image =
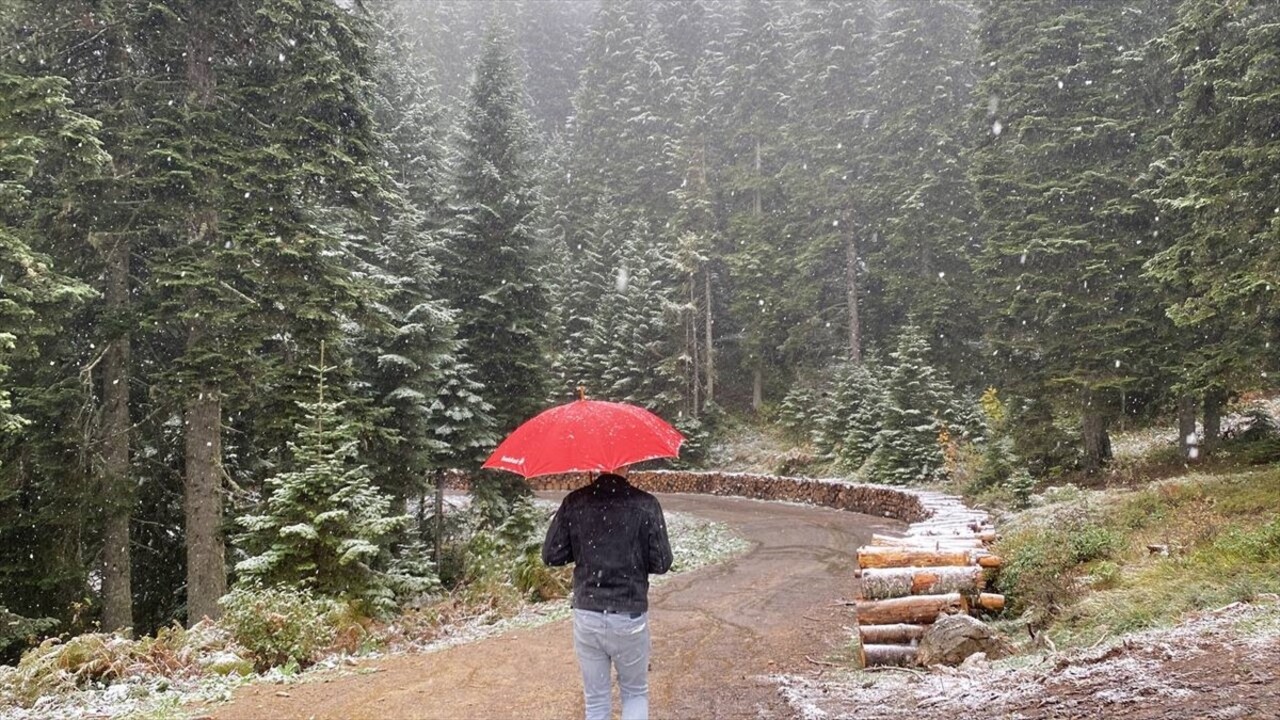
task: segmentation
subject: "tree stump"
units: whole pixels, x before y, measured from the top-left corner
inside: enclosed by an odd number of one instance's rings
[[[970,616],[961,614],[941,617],[926,630],[917,649],[916,660],[921,666],[942,665],[957,666],[971,655],[981,652],[989,659],[994,660],[1010,656],[1014,649],[1011,644],[982,622]]]

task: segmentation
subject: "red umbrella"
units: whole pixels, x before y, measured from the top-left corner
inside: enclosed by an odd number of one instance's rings
[[[482,467],[510,471],[526,477],[575,472],[609,472],[624,466],[650,459],[678,456],[683,437],[676,429],[647,409],[623,403],[581,399],[546,410],[522,424],[499,445]]]

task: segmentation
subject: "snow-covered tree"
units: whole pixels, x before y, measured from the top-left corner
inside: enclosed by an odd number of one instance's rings
[[[458,141],[453,223],[449,230],[442,262],[442,278],[450,304],[458,310],[459,338],[466,342],[464,354],[484,392],[500,430],[509,430],[541,409],[546,393],[547,375],[544,345],[549,310],[543,281],[539,274],[539,206],[529,127],[508,33],[495,23],[490,29],[475,74]]]
[[[389,544],[396,532],[407,527],[409,517],[392,515],[390,498],[376,488],[366,466],[359,463],[359,427],[344,415],[344,402],[325,398],[325,375],[332,367],[317,367],[316,401],[302,403],[306,420],[297,426],[297,440],[289,444],[293,469],[266,480],[266,497],[260,512],[239,518],[246,532],[239,540],[250,556],[235,565],[242,581],[305,588],[327,595],[360,603],[374,611],[389,611],[395,602],[386,571]]]
[[[986,327],[1011,392],[1026,397],[1045,395],[1072,406],[1079,419],[1083,469],[1097,471],[1110,457],[1108,426],[1118,411],[1122,391],[1142,389],[1154,376],[1165,319],[1157,306],[1153,283],[1143,276],[1143,264],[1152,252],[1150,207],[1137,200],[1137,180],[1152,158],[1148,150],[1154,130],[1143,75],[1127,62],[1124,54],[1160,33],[1160,24],[1149,14],[1122,3],[1086,7],[1068,0],[1044,0],[1025,3],[985,2],[982,7],[979,31],[981,66],[986,71],[977,89],[982,102],[973,119],[980,136],[970,168],[988,233],[974,263],[989,310]]]
[[[886,384],[882,426],[876,437],[876,448],[869,459],[868,477],[872,482],[899,484],[915,484],[942,479],[945,473],[944,457],[939,438],[947,423],[943,420],[954,408],[954,392],[944,373],[930,365],[928,344],[919,328],[907,325],[902,331],[895,350],[890,353],[890,373]]]

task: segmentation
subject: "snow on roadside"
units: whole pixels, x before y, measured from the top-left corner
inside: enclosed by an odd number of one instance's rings
[[[320,677],[320,672],[360,673],[359,663],[390,655],[433,652],[494,637],[518,629],[535,627],[569,617],[570,611],[567,599],[539,603],[527,602],[505,618],[486,611],[441,628],[430,642],[405,644],[387,651],[373,651],[354,656],[344,654],[327,656],[303,673],[291,673],[275,667],[269,672],[241,677],[234,674],[184,677],[131,676],[107,685],[96,683],[86,688],[43,696],[29,709],[3,702],[3,688],[12,683],[17,669],[0,665],[0,720],[73,720],[81,718],[115,718],[145,714],[160,717],[188,717],[184,706],[225,702],[240,685],[257,682],[285,684],[310,681]],[[666,517],[674,558],[672,572],[656,581],[726,560],[746,550],[750,545],[725,525],[683,513],[667,512]],[[558,503],[536,499],[535,505],[552,511]]]
[[[1015,717],[1018,710],[1045,699],[1049,685],[1085,688],[1089,694],[1119,711],[1127,705],[1137,706],[1156,697],[1174,700],[1193,696],[1195,690],[1180,683],[1178,675],[1166,672],[1165,665],[1219,655],[1223,647],[1243,647],[1254,653],[1269,648],[1273,653],[1280,638],[1280,598],[1265,595],[1252,604],[1236,603],[1217,610],[1194,614],[1175,627],[1146,631],[1091,648],[1029,658],[1024,656],[967,669],[935,668],[930,670],[896,669],[885,672],[850,671],[834,676],[777,675],[770,678],[793,711],[806,720],[853,717],[863,720],[917,720],[926,712],[929,717]]]

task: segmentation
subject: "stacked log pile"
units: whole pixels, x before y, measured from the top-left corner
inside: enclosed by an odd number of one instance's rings
[[[949,614],[997,612],[1004,607],[1003,595],[985,592],[992,574],[1002,562],[987,549],[997,536],[986,514],[966,508],[958,498],[935,493],[914,493],[928,517],[912,524],[902,537],[874,535],[871,544],[858,549],[858,572],[861,582],[860,596],[855,604],[863,665],[907,666],[916,664],[916,647],[927,629],[939,616]]]

